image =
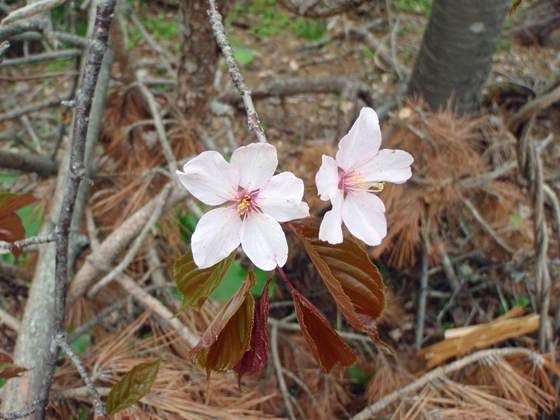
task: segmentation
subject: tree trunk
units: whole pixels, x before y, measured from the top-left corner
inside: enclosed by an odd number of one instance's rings
[[[410,82],[408,93],[422,96],[433,110],[449,104],[461,114],[478,112],[482,88],[489,74],[492,60],[510,5],[510,0],[434,0],[429,21]]]
[[[219,48],[214,38],[207,13],[206,0],[180,0],[180,17],[182,26],[181,37],[181,52],[178,72],[179,104],[188,119],[199,119],[204,117],[209,110],[210,96],[218,63],[219,53]],[[224,19],[229,8],[230,0],[218,0],[218,9]]]

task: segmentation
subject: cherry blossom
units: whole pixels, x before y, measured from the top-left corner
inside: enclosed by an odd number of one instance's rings
[[[387,233],[387,225],[384,213],[385,207],[382,201],[375,194],[383,189],[384,182],[403,183],[411,177],[411,165],[414,159],[410,154],[401,150],[379,150],[381,143],[381,135],[378,117],[372,108],[363,108],[358,118],[347,135],[340,140],[336,159],[325,155],[322,156],[322,164],[316,176],[316,183],[321,200],[332,202],[332,209],[326,213],[320,227],[319,238],[332,244],[343,242],[342,222],[344,222],[350,233],[370,245],[379,245]]]
[[[227,203],[226,207],[222,207],[211,210],[201,218],[192,236],[191,243],[194,260],[200,269],[210,267],[226,257],[241,244],[244,251],[248,257],[257,267],[268,271],[285,264],[288,253],[286,237],[279,223],[309,216],[309,206],[302,201],[304,189],[303,181],[290,172],[284,172],[274,176],[278,161],[275,147],[266,143],[258,143],[237,149],[232,155],[229,163],[217,152],[211,151],[204,152],[184,165],[183,171],[177,171],[180,180],[190,193],[205,204],[214,206]]]

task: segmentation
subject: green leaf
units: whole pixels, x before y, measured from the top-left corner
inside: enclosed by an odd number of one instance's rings
[[[325,373],[330,373],[333,367],[338,363],[346,367],[354,365],[357,361],[357,357],[350,347],[319,312],[316,307],[297,291],[293,288],[292,293],[294,300],[294,305],[298,321],[301,327],[302,333],[313,356],[318,364]]]
[[[376,266],[372,263],[367,254],[357,243],[346,238],[342,243],[333,245],[318,239],[319,229],[307,226],[301,225],[295,229],[311,259],[332,295],[341,311],[351,325],[358,330],[365,333],[379,346],[392,353],[391,348],[380,340],[375,323],[384,310],[386,303],[383,280]]]
[[[188,305],[198,311],[202,306],[206,300],[218,286],[225,276],[235,257],[235,251],[219,263],[211,267],[204,269],[199,269],[194,262],[191,247],[180,259],[175,262],[173,275],[176,286],[183,297],[182,305],[176,315],[183,311]]]
[[[248,271],[240,264],[234,260],[223,280],[210,296],[214,299],[226,301],[230,299],[241,286],[245,279]],[[260,296],[262,293],[268,278],[268,273],[256,267],[254,269],[254,273],[256,277],[256,284],[250,292],[255,296]],[[273,294],[273,283],[269,289],[271,294]]]
[[[199,342],[191,351],[192,358],[203,370],[221,372],[233,369],[249,347],[253,322],[254,299],[249,292],[255,284],[255,275],[250,271],[242,286],[230,300],[225,305],[207,329]]]
[[[119,382],[114,385],[109,394],[106,406],[106,410],[109,415],[116,413],[133,405],[146,395],[155,381],[160,364],[165,354],[153,362],[139,364],[126,373],[124,377]]]

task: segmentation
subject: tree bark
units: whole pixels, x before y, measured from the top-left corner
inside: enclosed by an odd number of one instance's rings
[[[433,110],[450,105],[461,114],[477,112],[480,106],[482,88],[489,74],[492,60],[510,5],[510,0],[470,0],[466,1],[448,0],[434,0],[430,18],[410,82],[408,93],[422,96]]]
[[[181,50],[178,73],[179,103],[187,119],[199,119],[204,117],[209,110],[210,98],[219,56],[219,48],[214,38],[207,14],[206,0],[181,0],[180,5],[181,37]],[[218,0],[219,10],[225,20],[231,0]]]

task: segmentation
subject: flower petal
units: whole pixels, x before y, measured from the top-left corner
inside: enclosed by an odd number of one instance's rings
[[[358,170],[365,174],[364,178],[368,183],[391,182],[397,184],[405,183],[411,176],[411,165],[415,159],[408,153],[401,150],[394,150],[384,149],[379,151],[377,155],[370,161],[361,166]]]
[[[235,209],[231,208],[218,208],[210,211],[201,218],[192,236],[191,242],[194,261],[200,269],[211,267],[216,264],[226,257],[240,245],[241,237],[242,221]]]
[[[346,171],[370,160],[377,154],[382,140],[378,117],[374,110],[370,108],[362,108],[359,116],[347,135],[342,138],[339,143],[339,150],[336,156],[336,161],[339,167]]]
[[[212,205],[220,205],[227,201],[233,200],[232,196],[237,191],[239,182],[239,172],[237,168],[226,161],[218,152],[212,151],[206,151],[185,164],[182,172],[178,170],[176,172],[181,182],[190,193],[205,204]]]
[[[385,207],[382,201],[375,194],[366,192],[365,190],[353,192],[346,197],[342,211],[342,218],[345,224],[352,235],[371,246],[380,244],[382,239],[387,235],[387,225],[384,213]]]
[[[260,214],[252,214],[244,219],[241,234],[241,241],[242,247],[248,258],[259,268],[266,271],[274,270],[278,266],[282,266],[287,262],[288,247],[285,235],[279,223],[267,214],[262,213]]]
[[[331,157],[323,154],[322,159],[322,164],[317,173],[315,178],[316,182],[317,189],[321,199],[325,201],[330,199],[329,193],[331,189],[338,188],[340,177],[338,171],[338,166],[336,161]]]
[[[284,172],[274,176],[263,186],[258,194],[256,203],[265,214],[267,214],[279,222],[284,222],[309,216],[309,208],[307,204],[302,201],[304,190],[304,185],[303,181],[290,172]]]
[[[230,162],[239,170],[240,176],[239,186],[248,191],[255,191],[259,189],[273,176],[278,164],[276,148],[268,143],[255,143],[245,147],[241,147],[233,152]]]
[[[344,195],[342,191],[337,189],[332,189],[330,193],[330,198],[333,206],[331,210],[326,213],[320,226],[319,237],[320,240],[325,241],[331,244],[343,243],[342,222],[342,212],[344,199]]]

